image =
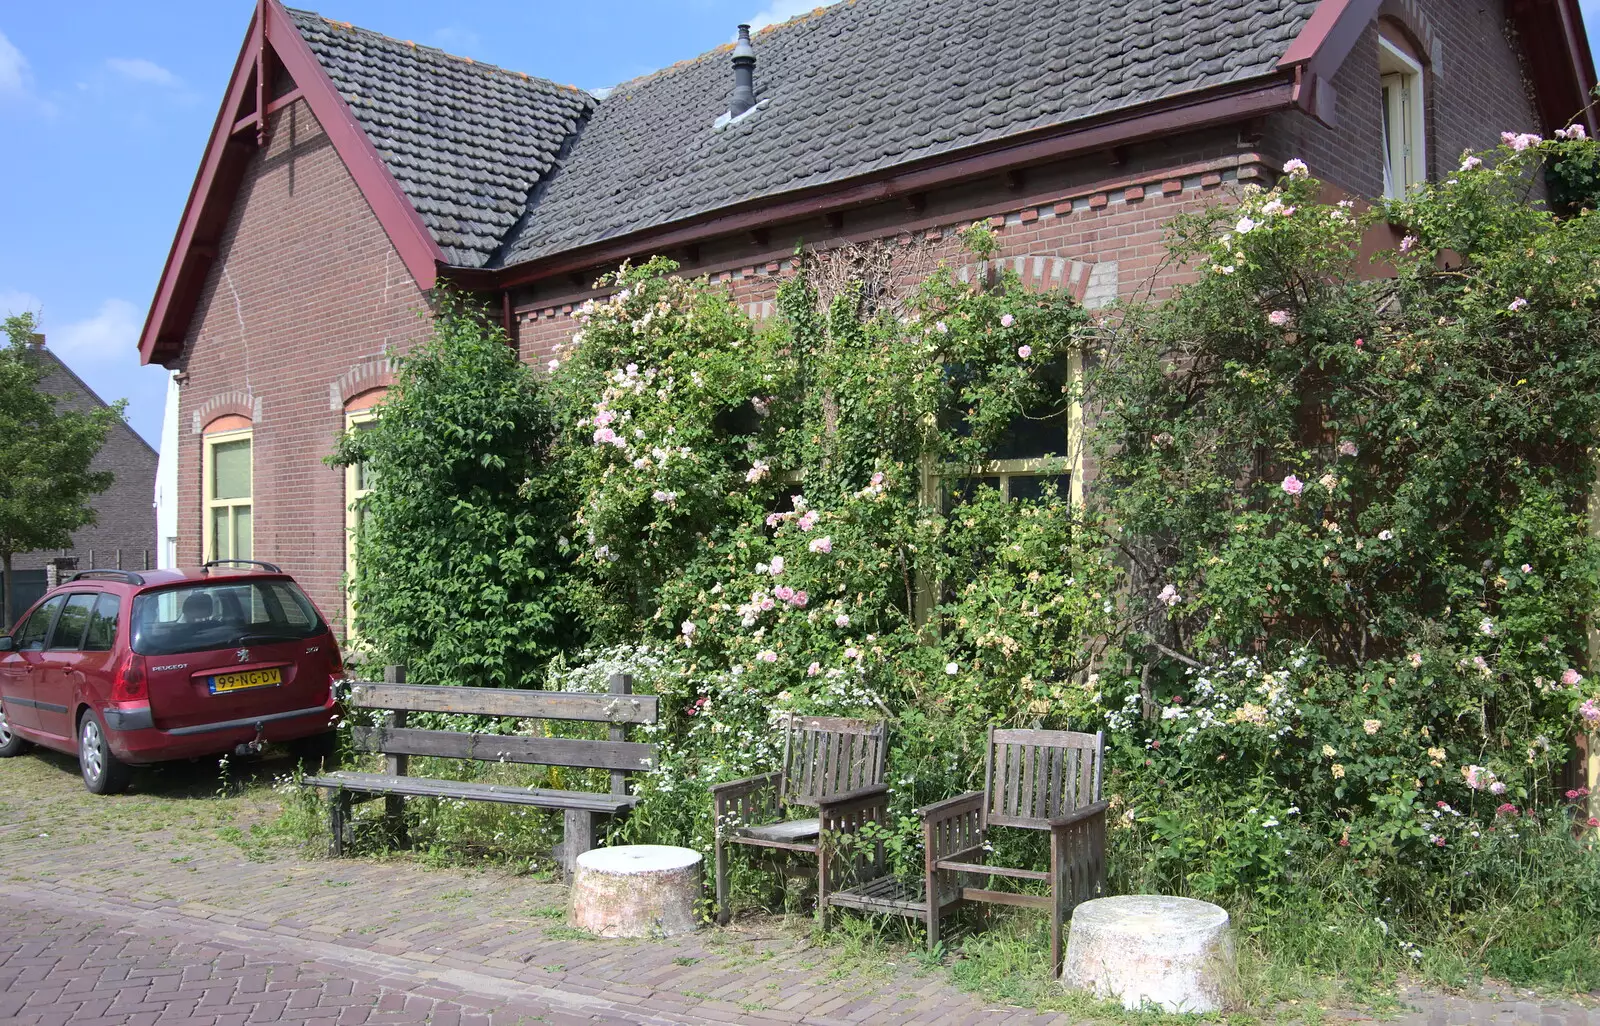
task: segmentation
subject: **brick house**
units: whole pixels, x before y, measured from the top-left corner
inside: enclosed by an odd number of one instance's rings
[[[1092,0],[1040,5],[1017,0],[849,0],[597,95],[259,1],[139,343],[143,360],[178,370],[178,561],[247,554],[291,569],[326,610],[340,610],[348,506],[363,482],[321,463],[338,434],[366,420],[392,380],[391,359],[427,332],[428,291],[440,280],[477,292],[499,310],[524,359],[542,365],[575,328],[572,315],[602,271],[662,253],[722,283],[753,316],[765,316],[796,247],[899,239],[961,264],[952,230],[983,217],[999,230],[1001,260],[1034,285],[1067,287],[1089,306],[1182,280],[1159,260],[1164,222],[1252,182],[1269,183],[1288,157],[1301,157],[1333,188],[1354,196],[1392,194],[1453,169],[1463,149],[1495,145],[1502,129],[1549,131],[1577,118],[1596,128],[1587,100],[1596,78],[1576,0],[1231,0],[1129,4]],[[1079,457],[1073,488],[1094,477]],[[968,279],[994,268],[962,265]]]
[[[156,565],[156,525],[152,498],[158,453],[125,422],[119,421],[110,431],[103,446],[92,462],[92,469],[114,473],[113,485],[92,500],[97,522],[73,533],[70,548],[16,554],[13,558],[13,611],[18,617],[46,591],[51,563],[61,570],[99,568],[149,569]],[[82,412],[105,407],[106,403],[42,343],[30,350],[48,369],[38,389],[57,398],[57,410]]]

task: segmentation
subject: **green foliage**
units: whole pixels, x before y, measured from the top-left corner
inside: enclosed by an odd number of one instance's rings
[[[339,465],[361,463],[375,480],[370,494],[361,501],[354,593],[356,631],[385,661],[406,664],[413,679],[429,683],[481,686],[523,686],[541,676],[546,662],[574,639],[556,539],[566,518],[557,480],[546,469],[554,432],[534,374],[520,362],[501,329],[457,297],[445,293],[438,301],[432,338],[399,360],[398,380],[372,429],[344,435],[329,462]]]
[[[96,522],[91,498],[110,487],[115,477],[111,472],[94,470],[91,465],[113,425],[121,419],[125,402],[85,412],[57,410],[57,398],[38,389],[49,371],[49,364],[32,349],[37,327],[31,313],[6,318],[2,326],[8,342],[0,351],[0,494],[0,568],[5,580],[0,602],[0,629],[9,628],[17,611],[12,609],[12,556],[17,553],[71,546],[71,532]]]
[[[1588,792],[1558,786],[1573,735],[1600,717],[1587,680],[1585,622],[1596,606],[1600,556],[1586,518],[1600,418],[1600,368],[1594,258],[1600,225],[1588,212],[1564,220],[1524,198],[1548,156],[1591,158],[1594,143],[1514,137],[1487,162],[1473,156],[1444,181],[1358,219],[1347,204],[1320,204],[1321,184],[1295,167],[1273,191],[1249,190],[1239,208],[1182,220],[1176,227],[1174,255],[1200,269],[1200,279],[1160,308],[1129,313],[1089,389],[1100,415],[1101,501],[1119,526],[1142,622],[1126,641],[1134,672],[1110,674],[1099,695],[1113,729],[1114,777],[1141,886],[1286,909],[1335,884],[1407,939],[1470,929],[1490,909],[1525,906],[1529,888],[1509,884],[1514,851],[1536,847],[1593,872],[1592,853],[1572,841],[1570,818]],[[1356,254],[1365,226],[1378,218],[1407,227],[1389,279],[1363,279]],[[1549,960],[1520,968],[1522,979],[1578,979]],[[1507,847],[1505,817],[1531,811],[1536,819]],[[1586,908],[1599,879],[1585,874],[1572,901]],[[1546,888],[1552,873],[1521,874]]]

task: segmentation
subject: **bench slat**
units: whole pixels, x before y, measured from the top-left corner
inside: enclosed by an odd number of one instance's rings
[[[644,743],[460,733],[456,732],[392,728],[380,726],[352,726],[351,731],[352,746],[361,751],[385,754],[400,754],[582,768],[634,771],[647,771],[655,765],[656,745]]]
[[[658,697],[651,695],[622,695],[405,684],[359,682],[353,685],[347,703],[351,707],[422,712],[438,712],[628,724],[655,723],[658,715]]]
[[[615,813],[632,807],[637,799],[632,796],[617,796],[599,793],[520,788],[514,786],[340,771],[304,779],[305,785],[374,794],[490,801],[501,803],[608,813]]]

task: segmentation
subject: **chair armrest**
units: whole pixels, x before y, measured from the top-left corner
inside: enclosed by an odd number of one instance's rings
[[[1073,825],[1096,816],[1103,816],[1109,808],[1110,802],[1106,800],[1101,800],[1074,810],[1060,817],[1049,821],[1049,826],[1053,832]]]
[[[925,806],[917,810],[917,814],[926,822],[931,823],[954,817],[969,811],[974,808],[981,808],[983,792],[972,791]]]
[[[983,805],[985,792],[969,792],[922,808],[918,812],[923,821],[924,844],[929,865],[938,860],[980,851],[984,842]]]
[[[781,771],[742,778],[713,785],[710,790],[716,798],[729,798],[751,793],[767,787],[776,786],[782,775]]]
[[[819,817],[826,820],[856,809],[878,806],[885,806],[889,789],[887,784],[873,784],[819,799]]]
[[[712,787],[714,826],[718,837],[722,836],[725,828],[739,828],[757,825],[776,819],[778,811],[778,785],[782,776],[780,771],[726,782]]]

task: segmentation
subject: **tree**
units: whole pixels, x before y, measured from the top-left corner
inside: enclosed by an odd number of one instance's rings
[[[571,511],[544,469],[552,435],[549,415],[532,372],[520,362],[502,330],[458,297],[444,293],[437,304],[433,337],[400,360],[399,379],[371,430],[346,435],[329,461],[336,465],[363,464],[373,479],[372,491],[360,501],[361,523],[353,581],[356,629],[387,661],[405,663],[414,678],[436,684],[517,687],[540,674],[547,660],[571,640],[556,540]]]
[[[91,465],[113,424],[122,418],[123,402],[89,412],[58,411],[56,398],[37,388],[49,371],[33,347],[37,334],[33,314],[8,317],[2,324],[8,342],[0,352],[0,566],[5,578],[0,593],[0,623],[8,629],[14,618],[12,560],[16,553],[70,546],[73,531],[96,522],[90,499],[108,488],[115,478],[111,472],[93,470]]]

